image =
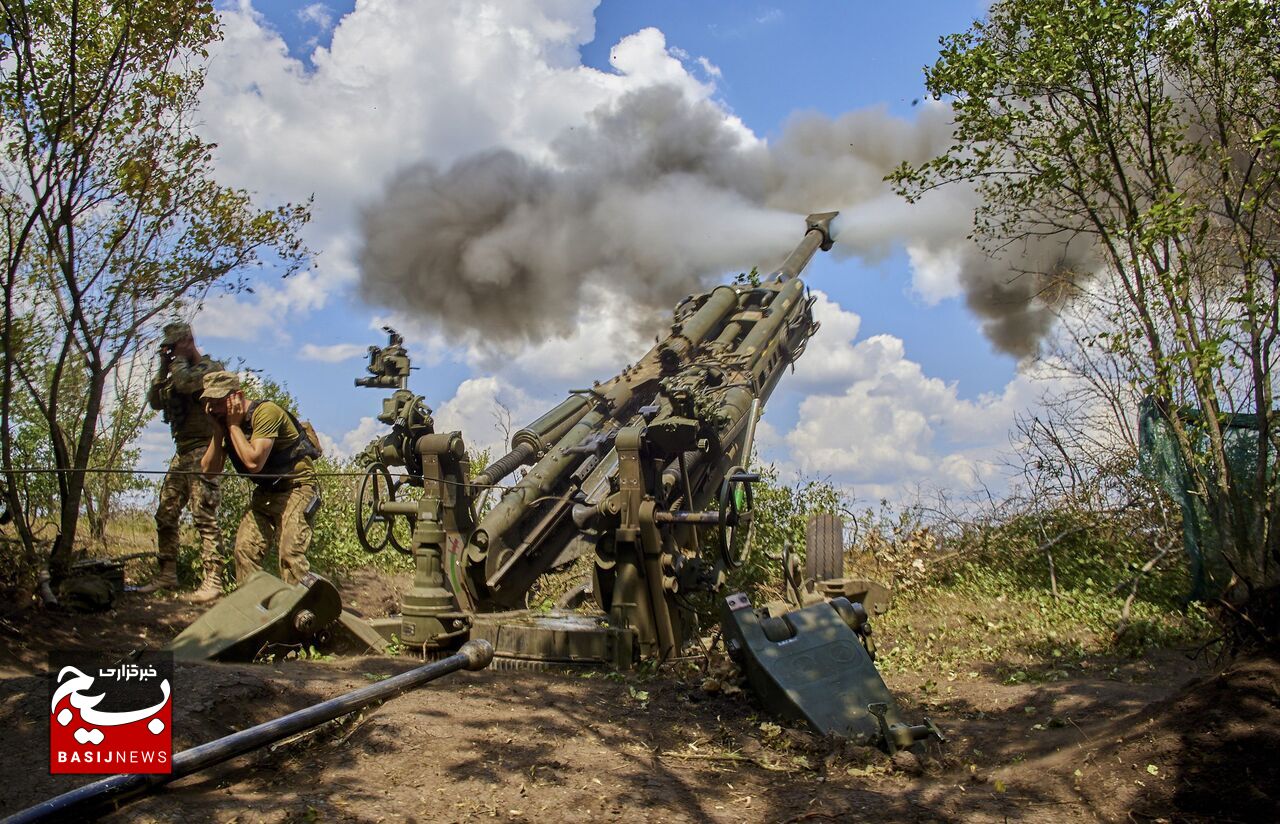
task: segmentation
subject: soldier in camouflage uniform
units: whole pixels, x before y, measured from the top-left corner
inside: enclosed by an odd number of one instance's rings
[[[221,596],[221,557],[217,513],[220,501],[220,476],[201,476],[200,460],[214,431],[214,426],[200,398],[204,375],[224,369],[222,364],[199,352],[188,324],[175,321],[164,328],[159,367],[148,394],[149,406],[162,412],[177,447],[161,486],[156,516],[160,569],[155,579],[140,592],[177,588],[177,558],[180,516],[184,506],[188,506],[201,541],[203,581],[191,600],[203,603]]]
[[[313,518],[320,504],[314,461],[321,453],[308,424],[301,423],[290,411],[269,400],[249,401],[243,393],[237,376],[229,371],[206,374],[202,396],[216,429],[200,464],[206,473],[219,472],[228,460],[240,475],[247,477],[255,485],[249,508],[238,527],[234,549],[237,585],[242,585],[261,568],[261,560],[273,543],[277,545],[282,580],[296,585],[310,570],[306,553],[311,541]]]

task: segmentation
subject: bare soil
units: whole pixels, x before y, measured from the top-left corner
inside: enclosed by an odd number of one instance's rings
[[[788,822],[875,819],[910,821],[1280,821],[1280,664],[1269,658],[1240,661],[1215,671],[1177,651],[1162,651],[1140,661],[1097,659],[1053,682],[1006,684],[985,664],[941,690],[927,677],[887,677],[909,717],[931,716],[952,740],[920,756],[887,757],[774,725],[745,692],[706,693],[693,663],[650,676],[491,670],[459,673],[297,739],[183,779],[109,817],[121,821],[636,821]],[[122,650],[165,643],[199,612],[180,598],[125,594],[109,614],[70,615],[28,610],[0,622],[0,817],[90,781],[90,776],[49,776],[45,662],[49,649],[83,646]],[[179,664],[175,681],[175,748],[187,748],[414,667],[409,658],[364,658],[245,665]],[[343,582],[345,599],[370,616],[394,606],[398,585],[373,574]]]

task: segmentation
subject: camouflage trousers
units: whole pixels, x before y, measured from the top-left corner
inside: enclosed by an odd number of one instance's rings
[[[297,584],[310,569],[306,555],[312,536],[312,518],[307,516],[306,510],[317,497],[317,489],[308,483],[280,491],[271,491],[258,487],[254,490],[248,510],[239,524],[234,548],[237,584],[243,584],[254,573],[261,569],[261,560],[273,543],[277,544],[282,579],[289,584]]]
[[[200,460],[206,449],[201,446],[174,455],[159,490],[159,502],[155,517],[157,528],[158,555],[161,561],[176,561],[179,543],[179,523],[183,508],[188,507],[201,541],[201,559],[205,571],[221,563],[220,542],[217,514],[221,498],[220,476],[212,476],[207,479],[200,473]]]

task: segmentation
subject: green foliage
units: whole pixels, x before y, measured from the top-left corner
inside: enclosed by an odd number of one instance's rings
[[[307,556],[312,568],[321,575],[336,577],[357,568],[369,566],[389,571],[404,571],[412,568],[411,560],[389,548],[372,556],[361,547],[355,535],[356,499],[361,468],[354,460],[343,460],[323,457],[316,461],[322,504],[314,516],[312,540]],[[219,523],[227,556],[228,582],[233,579],[234,567],[230,554],[240,522],[248,511],[253,485],[251,480],[228,474],[223,481]],[[199,550],[194,542],[189,545],[184,544],[180,564],[193,581],[197,576]],[[263,568],[274,573],[278,559],[273,549],[263,561]]]
[[[761,481],[754,486],[754,514],[752,524],[752,548],[748,561],[730,575],[731,588],[749,590],[763,587],[780,597],[782,593],[782,555],[784,544],[790,543],[795,554],[802,559],[806,544],[807,521],[813,515],[823,513],[848,513],[849,504],[847,496],[826,479],[800,477],[788,484],[779,480],[776,467],[770,466],[761,471]]]
[[[1206,506],[1238,584],[1227,596],[1240,602],[1280,584],[1280,514],[1276,506],[1276,473],[1234,473],[1220,431],[1230,413],[1261,413],[1266,422],[1255,435],[1261,466],[1273,467],[1277,446],[1274,390],[1280,338],[1280,160],[1273,129],[1280,116],[1280,21],[1273,4],[1248,0],[1118,0],[1002,0],[968,31],[943,38],[939,61],[925,72],[929,90],[952,104],[955,141],[947,152],[919,166],[902,165],[891,177],[908,200],[960,181],[978,190],[975,237],[991,250],[1045,237],[1091,247],[1091,255],[1055,285],[1048,273],[1030,273],[1064,294],[1063,324],[1068,334],[1063,368],[1079,376],[1088,404],[1071,397],[1077,430],[1086,430],[1098,408],[1111,409],[1112,428],[1123,429],[1140,396],[1208,412],[1198,425],[1172,419],[1181,459],[1190,469],[1190,492]],[[1256,519],[1232,497],[1243,488],[1266,510]]]
[[[1202,607],[1183,607],[1188,578],[1183,554],[1175,550],[1140,580],[1136,590],[1130,585],[1152,553],[1149,543],[1121,518],[1083,522],[1077,513],[1057,512],[1035,516],[1019,515],[1005,522],[969,529],[951,540],[945,557],[927,565],[915,587],[896,590],[894,606],[877,627],[882,639],[880,663],[889,671],[949,673],[952,678],[984,663],[998,666],[1017,680],[1055,679],[1086,655],[1137,655],[1152,647],[1200,643],[1209,637],[1210,624]],[[1045,534],[1062,537],[1046,552]]]
[[[221,187],[213,176],[213,148],[193,131],[208,45],[221,36],[217,16],[208,0],[120,3],[107,0],[17,0],[0,6],[0,148],[9,173],[0,177],[0,231],[5,256],[0,275],[0,339],[0,453],[16,529],[26,554],[37,554],[36,540],[16,474],[14,434],[34,429],[48,440],[46,465],[63,471],[56,479],[57,522],[49,558],[54,578],[66,573],[86,495],[99,513],[110,504],[110,485],[88,490],[84,472],[96,459],[127,463],[130,439],[111,436],[106,458],[97,442],[104,426],[125,435],[108,382],[118,379],[167,315],[203,298],[212,289],[244,288],[244,271],[269,259],[285,276],[301,267],[309,256],[296,231],[309,217],[307,205],[257,209],[246,191]]]
[[[756,603],[780,596],[784,587],[776,554],[785,540],[803,552],[807,518],[815,513],[838,512],[846,519],[846,568],[850,574],[874,579],[892,587],[895,600],[889,613],[875,622],[882,667],[888,672],[929,673],[937,681],[964,676],[982,665],[994,666],[1014,680],[1056,679],[1086,656],[1132,656],[1153,647],[1205,643],[1211,628],[1203,608],[1183,604],[1188,581],[1185,557],[1176,547],[1144,574],[1141,570],[1152,557],[1152,533],[1144,527],[1145,513],[1130,510],[1104,515],[1065,510],[1027,512],[981,521],[930,521],[919,506],[895,507],[886,501],[853,513],[841,491],[825,481],[801,479],[788,486],[770,472],[756,488],[756,541],[751,560],[730,585],[759,593]]]
[[[357,494],[364,469],[357,458],[341,459],[326,455],[315,461],[322,504],[314,516],[312,542],[306,557],[319,574],[334,577],[357,568],[368,566],[390,571],[404,571],[412,568],[412,560],[389,547],[372,556],[358,542],[355,531]],[[236,530],[248,509],[254,483],[244,478],[229,475],[224,477],[219,522],[223,535],[223,544],[229,551],[234,546]],[[287,408],[302,420],[306,420],[306,411],[300,409],[287,387],[262,373],[251,370],[240,364],[247,395],[252,399],[270,400]],[[184,554],[193,566],[197,563],[198,551],[193,545]],[[275,556],[273,551],[264,561],[264,568],[271,572]]]

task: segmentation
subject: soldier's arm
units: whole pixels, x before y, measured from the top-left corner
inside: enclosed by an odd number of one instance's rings
[[[210,372],[223,370],[222,364],[209,358],[204,358],[192,364],[180,361],[172,366],[172,384],[175,391],[185,394],[195,393],[202,388],[204,376]]]
[[[237,455],[246,468],[252,473],[259,473],[264,466],[274,444],[274,438],[248,438],[239,424],[229,424],[228,429],[228,438],[232,448],[236,450]]]
[[[170,366],[168,359],[161,357],[160,366],[154,376],[147,395],[148,405],[155,410],[164,410],[167,406],[171,389]]]
[[[157,379],[152,383],[148,391],[147,398],[149,407],[154,410],[164,410],[167,405],[168,383],[160,380],[157,374]]]
[[[204,454],[201,458],[201,470],[206,476],[220,473],[224,465],[226,457],[223,447],[224,430],[215,420],[214,432]]]
[[[254,417],[254,423],[251,427],[255,434],[251,440],[243,428],[244,415],[248,410],[242,396],[229,398],[226,419],[228,438],[231,447],[249,472],[256,474],[262,470],[272,449],[278,429],[271,424],[271,415],[267,415],[268,420],[262,420],[262,409],[275,409],[274,405],[269,403],[259,407]]]

